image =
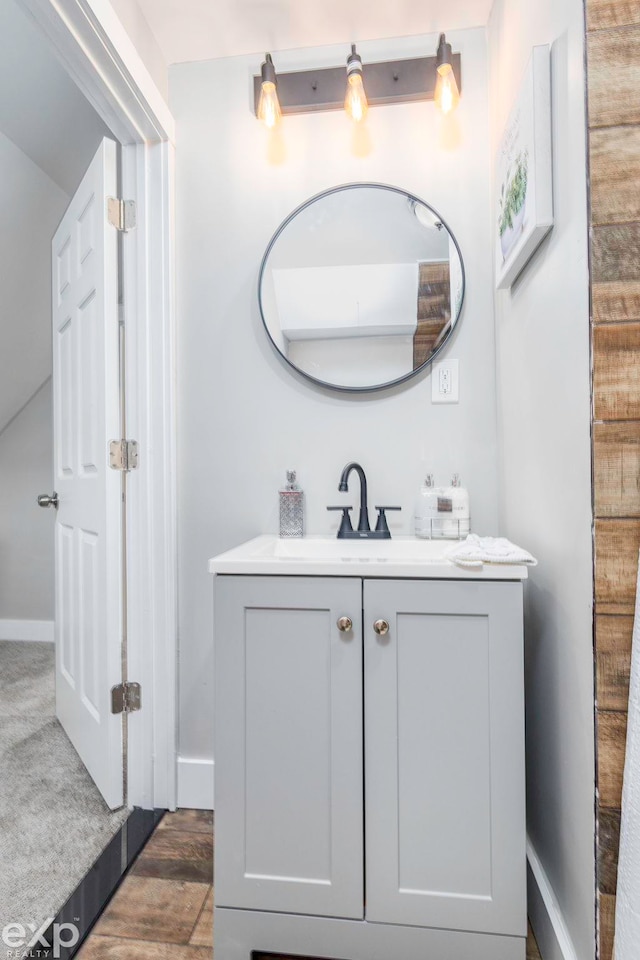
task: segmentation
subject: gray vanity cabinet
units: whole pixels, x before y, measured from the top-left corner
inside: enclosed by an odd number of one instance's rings
[[[367,920],[521,936],[526,929],[525,864],[522,591],[521,583],[364,580],[365,715],[365,775]],[[372,624],[381,617],[390,624],[388,634],[376,636]]]
[[[216,952],[222,960],[249,960],[253,951],[362,960],[446,958],[450,960],[524,960],[526,936],[522,583],[514,581],[217,575],[215,599],[216,746]],[[337,621],[347,616],[353,629],[341,632]]]
[[[221,906],[356,918],[363,917],[362,686],[361,581],[356,579],[251,577],[217,577],[215,603],[216,625],[215,669],[216,725],[215,748],[216,777],[216,903]],[[352,631],[339,632],[336,620],[346,615],[354,621]]]

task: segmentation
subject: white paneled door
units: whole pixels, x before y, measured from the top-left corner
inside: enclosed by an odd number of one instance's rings
[[[54,481],[58,499],[56,531],[56,697],[58,718],[110,808],[123,805],[122,720],[111,713],[110,689],[121,681],[121,474],[109,468],[109,441],[120,436],[119,416],[118,233],[107,219],[107,196],[117,196],[117,147],[107,138],[101,144],[52,241],[54,444]]]

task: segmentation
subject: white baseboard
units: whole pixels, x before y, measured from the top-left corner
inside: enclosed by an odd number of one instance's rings
[[[183,808],[210,810],[214,809],[214,760],[193,759],[178,757],[177,784],[177,806]]]
[[[32,641],[54,643],[54,621],[44,620],[7,620],[0,619],[0,640],[15,641]]]
[[[535,849],[528,837],[527,842],[527,854],[528,866],[527,877],[528,899],[528,913],[541,955],[543,960],[579,960],[569,934],[558,902],[552,887]]]

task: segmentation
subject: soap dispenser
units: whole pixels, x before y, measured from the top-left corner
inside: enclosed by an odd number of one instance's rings
[[[279,492],[280,537],[304,537],[304,494],[296,481],[296,471],[288,470],[286,474],[287,483]]]
[[[438,516],[438,490],[434,485],[434,476],[430,472],[421,487],[416,500],[414,515],[414,530],[416,537],[430,539],[433,535],[433,520]]]
[[[467,537],[470,532],[470,505],[469,494],[466,488],[462,486],[459,474],[454,474],[452,478],[450,491],[452,520],[455,524],[454,536],[461,539]]]

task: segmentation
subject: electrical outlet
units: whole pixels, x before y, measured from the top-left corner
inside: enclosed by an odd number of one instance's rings
[[[457,403],[459,400],[459,367],[458,360],[449,359],[444,361],[435,362],[432,366],[432,403]]]

